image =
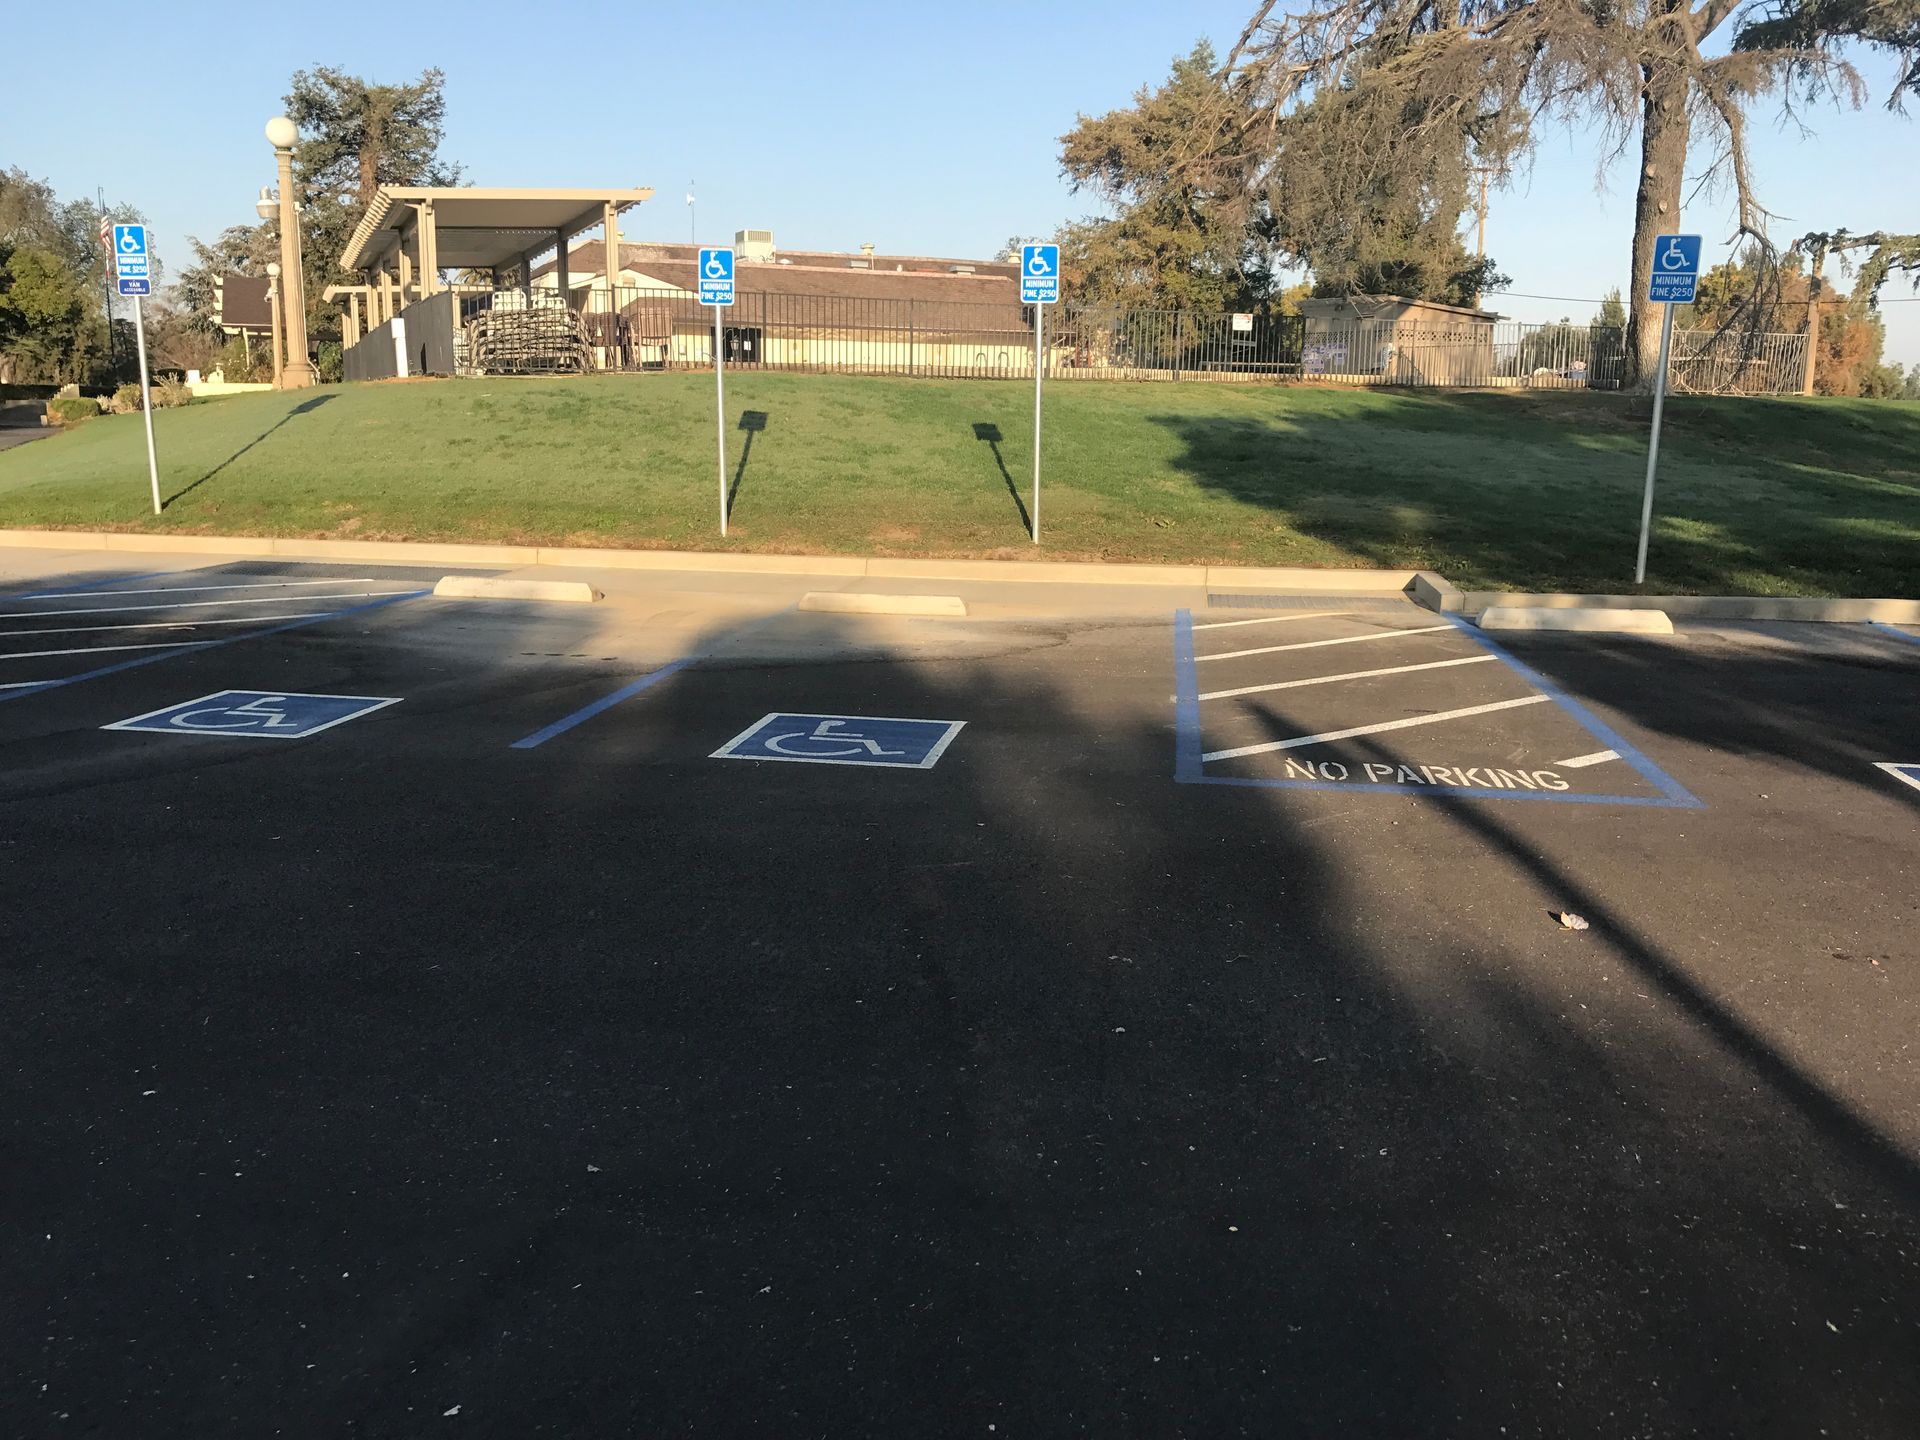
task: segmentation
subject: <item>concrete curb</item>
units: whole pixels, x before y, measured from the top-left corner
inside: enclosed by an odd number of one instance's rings
[[[1082,562],[918,559],[756,554],[725,552],[423,542],[336,541],[269,537],[185,536],[140,532],[0,530],[0,548],[11,546],[49,549],[265,555],[330,560],[382,560],[407,563],[574,567],[817,576],[853,579],[878,578],[1175,587],[1245,592],[1346,593],[1404,590],[1418,572],[1407,570],[1356,570]]]
[[[1666,613],[1655,609],[1545,607],[1520,605],[1491,607],[1480,613],[1477,623],[1483,630],[1548,631],[1672,635],[1675,629]]]
[[[437,583],[433,592],[437,597],[454,598],[522,600],[562,603],[592,603],[604,598],[601,592],[584,582],[469,576],[445,576]]]
[[[950,617],[964,617],[969,613],[964,602],[959,596],[885,594],[828,591],[806,593],[795,607],[800,611],[834,613]]]
[[[1657,609],[1680,618],[1920,624],[1920,600],[1881,598],[1812,599],[1793,597],[1673,596],[1462,591],[1435,572],[1078,562],[905,559],[426,542],[337,541],[259,537],[185,536],[131,532],[0,530],[0,546],[77,551],[252,555],[339,561],[355,560],[504,567],[515,566],[596,567],[716,573],[1165,587],[1232,593],[1351,594],[1402,591],[1427,608],[1446,613],[1477,613],[1494,607]]]
[[[1554,593],[1455,592],[1459,604],[1447,608],[1473,613],[1498,608],[1533,608],[1555,610],[1656,610],[1676,618],[1850,623],[1876,620],[1889,623],[1920,624],[1920,601],[1885,598],[1831,599],[1790,597],[1591,595]]]

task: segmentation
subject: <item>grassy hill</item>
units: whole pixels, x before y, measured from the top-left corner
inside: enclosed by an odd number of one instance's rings
[[[1031,385],[736,373],[728,378],[728,480],[736,489],[732,536],[719,539],[712,377],[679,375],[420,381],[245,396],[156,413],[165,515],[150,516],[138,416],[104,418],[49,440],[0,453],[0,525],[347,538],[453,539],[797,552],[1209,561],[1254,564],[1431,567],[1467,587],[1629,589],[1646,443],[1645,403],[1596,393],[1474,394],[1198,384],[1051,383],[1047,392],[1042,547],[1026,543],[1024,509],[1031,487]],[[1670,400],[1648,588],[1676,592],[1920,595],[1920,403],[1701,399]]]

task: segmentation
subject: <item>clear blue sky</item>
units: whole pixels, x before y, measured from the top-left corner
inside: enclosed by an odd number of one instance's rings
[[[262,131],[294,69],[323,62],[391,81],[436,64],[448,73],[448,153],[481,185],[654,185],[658,198],[625,221],[630,238],[681,239],[687,235],[686,182],[696,180],[701,239],[722,240],[743,226],[771,228],[785,245],[985,257],[1015,233],[1039,233],[1092,207],[1058,181],[1056,140],[1076,115],[1121,105],[1204,33],[1224,52],[1250,12],[1252,0],[1058,0],[930,8],[885,4],[611,5],[570,0],[542,7],[492,2],[418,10],[347,0],[301,19],[268,20],[266,9],[235,11],[219,22],[153,21],[129,27],[127,39],[87,47],[83,75],[69,65],[16,65],[0,98],[0,160],[51,180],[67,198],[105,192],[146,210],[164,262],[185,259],[183,237],[253,220],[252,198],[273,173]],[[1490,301],[1519,319],[1585,318],[1595,297],[1626,283],[1633,175],[1631,154],[1596,181],[1601,155],[1592,136],[1556,134],[1543,145],[1531,174],[1493,204],[1488,247],[1519,291],[1578,299]],[[1754,125],[1755,172],[1782,241],[1812,228],[1920,230],[1920,188],[1912,183],[1918,124],[1882,111],[1891,64],[1862,57],[1873,98],[1859,113],[1816,112],[1807,138],[1762,107]],[[38,5],[8,18],[8,44],[18,55],[74,55],[71,12]],[[1887,305],[1889,358],[1920,364],[1920,302]],[[1693,200],[1684,218],[1723,257],[1732,217],[1723,196]]]

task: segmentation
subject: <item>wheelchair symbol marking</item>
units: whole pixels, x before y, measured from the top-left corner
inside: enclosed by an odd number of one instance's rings
[[[791,762],[888,768],[932,769],[966,722],[885,717],[843,716],[774,712],[763,717],[714,753],[710,758]]]

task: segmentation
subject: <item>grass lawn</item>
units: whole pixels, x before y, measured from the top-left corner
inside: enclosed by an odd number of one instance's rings
[[[1042,546],[1024,539],[1031,470],[1031,385],[737,373],[727,382],[729,478],[737,487],[731,537],[718,538],[712,377],[673,375],[395,382],[228,398],[155,414],[166,514],[150,517],[139,417],[105,417],[62,436],[0,453],[0,525],[347,538],[481,540],[766,551],[1434,568],[1467,588],[1629,589],[1645,454],[1645,403],[1609,395],[1398,392],[1211,384],[1052,383],[1047,392]],[[1648,587],[1651,591],[1920,596],[1920,403],[1686,398],[1669,402]]]

